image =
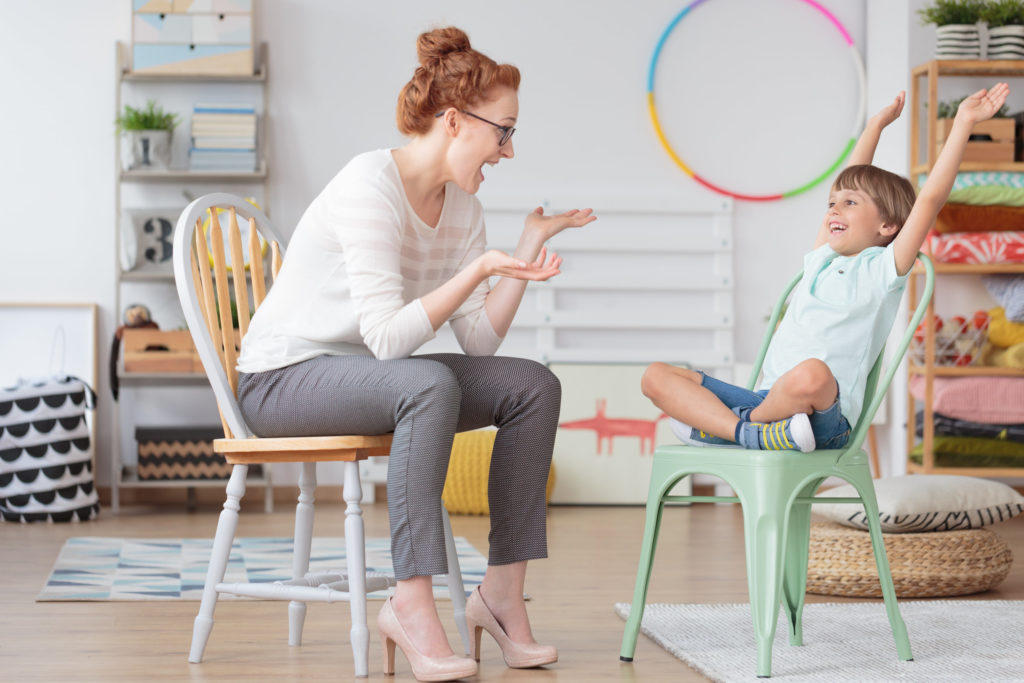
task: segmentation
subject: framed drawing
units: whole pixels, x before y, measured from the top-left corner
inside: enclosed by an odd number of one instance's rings
[[[646,504],[654,448],[659,444],[677,442],[669,427],[667,417],[640,392],[640,383],[646,364],[551,363],[549,367],[560,380],[562,387],[561,411],[554,452],[556,481],[551,500],[555,504]],[[688,479],[676,487],[679,493],[690,484]]]

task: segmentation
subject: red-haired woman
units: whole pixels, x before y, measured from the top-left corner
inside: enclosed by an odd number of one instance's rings
[[[296,227],[277,281],[253,319],[239,356],[239,398],[247,423],[260,436],[395,433],[388,466],[387,491],[396,592],[384,605],[377,622],[389,653],[388,672],[393,672],[393,646],[401,647],[418,679],[449,680],[475,674],[480,654],[474,640],[474,659],[454,656],[432,600],[431,575],[447,573],[440,500],[455,432],[497,425],[488,486],[491,526],[488,570],[466,605],[471,634],[486,629],[498,642],[509,667],[533,667],[557,661],[557,650],[534,641],[523,599],[527,560],[547,557],[545,492],[560,404],[560,383],[545,366],[528,360],[494,356],[511,323],[529,280],[544,281],[559,273],[560,257],[546,254],[545,242],[566,228],[583,226],[596,218],[586,209],[546,217],[540,208],[529,214],[514,254],[487,249],[482,208],[474,196],[484,178],[482,167],[512,158],[520,76],[517,67],[497,63],[472,48],[464,31],[449,27],[422,34],[418,40],[419,67],[400,94],[397,111],[398,129],[411,138],[402,148],[371,151],[352,159],[311,204]],[[466,354],[411,355],[447,321]]]

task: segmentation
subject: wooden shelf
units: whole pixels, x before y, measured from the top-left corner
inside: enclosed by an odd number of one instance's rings
[[[934,366],[930,369],[925,366],[911,364],[908,371],[913,375],[927,376],[929,372],[934,376],[953,377],[976,376],[1024,376],[1024,368],[1016,368],[996,366]]]
[[[238,183],[251,182],[263,182],[267,176],[267,168],[265,163],[261,161],[259,169],[251,172],[223,171],[194,171],[186,169],[172,169],[153,171],[140,171],[136,170],[120,172],[120,180],[128,182],[156,183],[221,182],[234,182]]]
[[[1024,274],[1024,264],[1005,264],[1001,263],[985,264],[967,264],[934,262],[934,267],[936,274],[968,275],[1001,274]],[[924,273],[923,268],[918,264],[913,268],[913,273],[919,275]]]
[[[959,172],[1024,172],[1024,162],[962,162],[959,167]],[[930,170],[927,164],[917,164],[911,167],[911,175],[916,176],[929,173]]]
[[[945,76],[1015,76],[1024,74],[1024,60],[933,60],[912,68],[912,76],[917,77],[926,76],[933,67],[938,75]]]
[[[120,370],[118,377],[122,386],[148,386],[152,385],[169,386],[197,386],[210,385],[206,373],[179,373],[175,372],[153,373],[125,372]]]
[[[123,488],[225,488],[229,480],[227,478],[221,479],[196,479],[192,480],[184,479],[139,479],[136,470],[132,467],[125,467],[122,473],[122,477],[119,485]],[[267,479],[263,476],[251,475],[246,478],[246,486],[267,484]]]

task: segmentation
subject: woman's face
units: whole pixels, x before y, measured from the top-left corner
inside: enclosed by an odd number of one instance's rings
[[[496,165],[502,158],[512,158],[514,154],[513,142],[510,138],[504,144],[500,144],[502,137],[515,125],[518,115],[518,95],[512,88],[501,87],[495,90],[492,96],[457,114],[458,129],[448,151],[448,161],[455,183],[467,193],[475,194],[484,180],[484,165]]]

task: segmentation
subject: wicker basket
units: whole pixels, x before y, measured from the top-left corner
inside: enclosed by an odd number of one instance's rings
[[[897,596],[903,598],[944,597],[982,592],[997,586],[1009,573],[1013,559],[1011,551],[1004,541],[988,529],[978,529],[939,532],[883,534]],[[811,527],[807,584],[808,593],[849,597],[881,597],[881,590],[869,533],[832,523],[813,523]]]

